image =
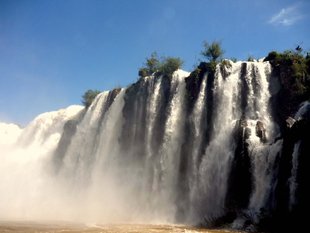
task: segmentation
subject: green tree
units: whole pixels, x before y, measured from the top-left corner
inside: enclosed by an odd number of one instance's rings
[[[149,76],[155,74],[159,75],[160,74],[164,75],[171,76],[173,72],[182,67],[183,63],[183,62],[180,58],[176,57],[164,57],[160,59],[158,57],[156,52],[153,52],[150,57],[146,59],[145,66],[140,68],[139,71],[139,75],[140,77],[144,77]]]
[[[144,77],[149,76],[157,72],[159,69],[161,65],[160,60],[159,60],[156,52],[153,52],[149,58],[146,58],[146,62],[145,62],[144,66],[139,69],[139,73],[138,73],[140,77]]]
[[[92,90],[91,89],[87,90],[83,95],[82,98],[82,102],[85,107],[88,108],[92,103],[95,98],[100,92],[99,90]]]
[[[224,51],[221,46],[221,43],[217,41],[214,41],[210,44],[209,42],[205,41],[203,43],[203,49],[201,53],[201,54],[211,62],[216,62],[221,59],[224,53]]]
[[[149,75],[149,70],[147,68],[143,67],[141,68],[140,68],[138,73],[139,77],[145,77]]]
[[[277,98],[278,98],[281,114],[284,116],[290,115],[296,111],[299,104],[303,101],[310,99],[310,64],[309,57],[302,54],[302,52],[296,49],[295,50],[291,49],[292,50],[286,50],[282,52],[271,51],[268,55],[263,61],[269,61],[273,68],[273,71],[279,79],[281,87]]]
[[[158,70],[160,66],[160,62],[159,60],[156,52],[153,52],[150,57],[146,59],[146,67],[148,70],[150,75],[158,71]]]
[[[173,72],[181,68],[184,62],[178,57],[167,57],[165,58],[164,58],[160,66],[159,70],[161,74],[170,76],[174,73]]]

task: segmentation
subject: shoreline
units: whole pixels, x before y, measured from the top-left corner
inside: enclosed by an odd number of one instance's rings
[[[237,231],[225,229],[209,229],[183,225],[155,224],[113,224],[87,224],[67,222],[29,221],[0,220],[0,232],[7,233],[18,233],[16,232],[33,233],[37,232],[44,233],[79,233],[83,232],[88,233],[147,233],[151,232],[154,233],[169,233],[167,232],[180,233],[182,232],[187,233],[229,233],[227,232],[236,233],[241,233],[241,231]]]

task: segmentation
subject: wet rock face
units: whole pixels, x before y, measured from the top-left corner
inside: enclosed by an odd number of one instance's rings
[[[260,138],[261,142],[265,143],[266,141],[267,143],[266,133],[266,129],[263,122],[259,121],[257,121],[256,126],[256,136]]]
[[[283,144],[278,163],[277,182],[275,189],[275,208],[271,217],[273,224],[278,231],[276,232],[297,232],[302,231],[301,229],[306,226],[308,220],[305,214],[309,208],[309,171],[310,139],[309,135],[310,129],[310,118],[308,117],[310,113],[310,109],[308,109],[308,105],[306,105],[295,114],[295,119],[291,117],[286,118],[286,127],[283,134]],[[290,181],[294,180],[296,189],[292,192]],[[295,175],[293,171],[294,162],[297,168]],[[292,197],[294,200],[292,203]]]
[[[243,118],[240,119],[240,120],[236,122],[235,129],[235,136],[238,142],[240,139],[246,148],[248,145],[246,141],[250,136],[251,134],[251,130],[248,126],[247,120]]]
[[[245,119],[241,119],[237,122],[236,127],[246,128],[248,125],[246,120]]]
[[[287,128],[291,128],[294,124],[296,120],[294,118],[290,117],[289,116],[286,120],[286,126]]]
[[[235,129],[234,138],[236,145],[234,156],[230,173],[228,181],[228,189],[226,201],[226,206],[229,212],[238,212],[242,210],[248,206],[249,201],[252,190],[252,184],[251,163],[249,155],[248,143],[247,140],[251,134],[250,128],[248,128],[248,124],[246,119],[242,118],[236,122]]]

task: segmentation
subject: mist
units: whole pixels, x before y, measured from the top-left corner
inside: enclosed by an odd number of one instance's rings
[[[45,113],[38,116],[23,129],[13,124],[0,123],[1,136],[0,195],[0,219],[4,220],[33,221],[63,221],[95,223],[145,222],[162,223],[172,221],[172,215],[169,203],[162,204],[155,195],[151,198],[146,196],[141,190],[145,184],[144,178],[141,174],[141,163],[133,160],[124,162],[120,161],[124,155],[119,146],[118,140],[121,134],[123,118],[122,113],[125,90],[121,90],[111,101],[111,92],[104,92],[98,95],[89,109],[85,109],[81,106],[73,106],[53,112]],[[70,124],[76,124],[72,138],[67,139],[66,134],[72,134]],[[159,205],[154,212],[154,204]]]

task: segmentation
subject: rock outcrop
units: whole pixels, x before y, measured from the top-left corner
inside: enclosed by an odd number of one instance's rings
[[[266,133],[266,129],[263,122],[261,121],[257,121],[256,126],[256,136],[258,136],[263,143],[267,142]]]

